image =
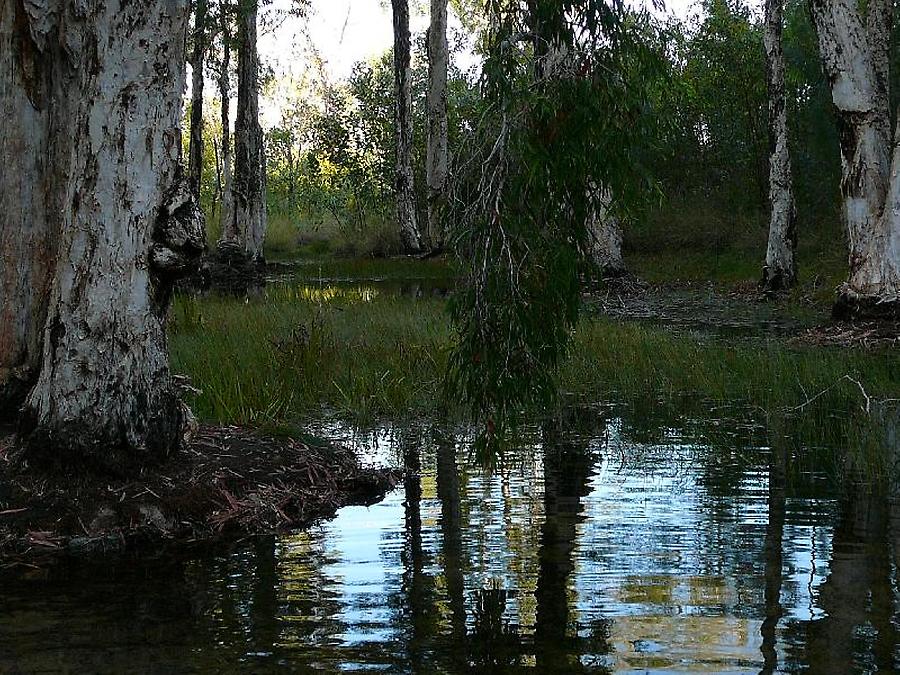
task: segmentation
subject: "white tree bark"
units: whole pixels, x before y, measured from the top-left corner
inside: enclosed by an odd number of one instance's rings
[[[202,177],[204,147],[203,130],[204,61],[206,53],[207,35],[208,30],[207,21],[207,0],[194,0],[194,11],[193,46],[191,55],[192,77],[191,106],[188,173],[188,181],[193,194],[199,199]]]
[[[264,136],[259,120],[259,61],[257,43],[257,1],[240,4],[238,12],[239,40],[237,117],[235,127],[235,165],[232,189],[232,205],[234,228],[238,233],[238,242],[249,259],[255,262],[263,261],[263,248],[267,225],[267,210],[265,180]]]
[[[622,253],[623,237],[621,222],[613,211],[613,196],[608,188],[591,183],[586,195],[589,202],[593,202],[596,208],[587,217],[586,224],[590,247],[590,254],[603,279],[613,279],[626,276],[628,272]],[[536,59],[535,72],[537,78],[560,78],[575,77],[568,48],[552,35],[542,36],[547,31],[538,29],[535,46]]]
[[[230,121],[230,87],[229,82],[231,58],[231,40],[230,17],[231,5],[228,0],[222,0],[220,4],[220,10],[221,32],[223,44],[223,55],[219,77],[219,90],[221,102],[222,163],[223,183],[221,211],[221,241],[239,241],[239,235],[235,225],[232,187],[233,183],[232,152]]]
[[[603,277],[608,279],[621,277],[627,275],[627,270],[622,253],[622,247],[623,237],[620,223],[611,209],[612,197],[608,189],[600,189],[597,199],[599,207],[589,219],[588,224],[593,258]]]
[[[900,303],[900,153],[895,149],[893,170],[891,166],[891,129],[888,88],[891,8],[890,0],[872,0],[863,7],[854,0],[811,0],[811,12],[816,29],[825,71],[831,84],[833,102],[838,112],[841,142],[843,215],[848,232],[850,273],[848,280],[841,289],[836,311],[840,315],[867,313],[898,313]]]
[[[767,291],[778,291],[792,286],[796,280],[796,211],[793,191],[791,162],[788,144],[788,129],[785,90],[785,66],[782,40],[783,26],[783,0],[766,0],[764,40],[766,54],[769,107],[769,186],[770,220],[766,259],[761,286]]]
[[[13,417],[37,375],[40,362],[41,343],[53,256],[54,228],[51,219],[55,211],[48,189],[49,136],[52,64],[46,56],[52,19],[47,9],[6,0],[0,8],[0,117],[3,121],[0,136],[0,286],[0,417]]]
[[[394,38],[396,169],[395,183],[396,213],[401,239],[405,247],[411,251],[419,251],[423,246],[417,223],[412,159],[413,143],[411,74],[411,42],[409,24],[409,9],[408,0],[392,0]]]
[[[426,167],[426,176],[428,191],[428,233],[431,246],[435,249],[443,248],[445,236],[442,213],[446,195],[448,175],[448,109],[447,96],[449,57],[449,48],[447,34],[448,0],[431,0],[431,12],[428,36],[429,84],[427,99],[428,129]]]
[[[176,449],[180,445],[184,410],[169,374],[164,318],[175,279],[194,270],[204,247],[203,220],[180,173],[180,123],[184,85],[187,0],[150,0],[141,3],[67,2],[60,0],[27,0],[30,45],[52,67],[54,95],[47,100],[50,158],[44,174],[48,203],[59,205],[56,249],[58,263],[49,271],[50,289],[39,376],[26,402],[22,422],[32,455],[48,457],[57,462],[84,461],[117,467]],[[2,184],[4,201],[9,199],[8,185]]]

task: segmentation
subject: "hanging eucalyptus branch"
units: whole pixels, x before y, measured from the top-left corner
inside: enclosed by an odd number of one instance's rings
[[[650,185],[639,160],[639,149],[648,145],[654,127],[650,93],[662,74],[662,51],[647,16],[625,9],[619,0],[608,3],[597,0],[488,0],[489,32],[481,86],[486,110],[465,145],[470,151],[459,165],[449,212],[455,226],[455,248],[467,269],[466,282],[450,307],[458,336],[447,379],[450,393],[465,398],[481,429],[476,446],[485,461],[495,460],[523,411],[552,404],[556,396],[556,368],[565,357],[579,315],[582,282],[594,275],[588,217],[603,207],[621,218],[629,214]],[[610,203],[600,202],[599,184],[613,197]]]

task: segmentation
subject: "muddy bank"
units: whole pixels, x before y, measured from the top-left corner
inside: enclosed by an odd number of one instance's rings
[[[817,304],[805,297],[789,301],[784,297],[772,299],[761,294],[753,283],[724,290],[712,284],[649,284],[629,277],[595,290],[585,297],[588,311],[622,321],[644,321],[651,324],[712,334],[722,337],[747,337],[774,336],[783,338],[795,344],[873,348],[900,346],[900,320],[837,320],[832,317],[830,307]]]
[[[703,284],[651,284],[629,277],[593,290],[585,299],[589,311],[618,320],[643,321],[653,324],[670,326],[676,329],[697,330],[727,337],[737,337],[761,334],[791,335],[814,325],[821,317],[815,308],[790,306],[783,303],[766,301],[754,287],[736,287],[730,290],[724,290],[711,283]]]
[[[900,321],[889,320],[875,321],[836,321],[830,324],[819,326],[803,331],[794,338],[796,343],[826,346],[874,348],[900,347]]]
[[[190,544],[232,537],[302,528],[331,515],[343,505],[376,503],[399,481],[399,475],[389,470],[362,468],[351,450],[329,445],[308,443],[288,438],[268,438],[237,427],[201,427],[190,447],[159,466],[144,469],[141,475],[128,480],[106,476],[43,474],[27,467],[11,435],[0,436],[0,566],[13,565],[45,554],[117,551],[168,542]]]

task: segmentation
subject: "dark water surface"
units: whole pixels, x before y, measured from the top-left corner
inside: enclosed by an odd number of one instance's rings
[[[816,464],[808,457],[766,447],[766,433],[724,418],[641,429],[610,409],[597,408],[533,430],[513,465],[488,474],[469,463],[467,442],[435,430],[385,429],[354,436],[334,426],[373,461],[421,463],[422,470],[376,507],[343,509],[336,519],[307,532],[240,543],[226,550],[191,556],[70,561],[45,570],[4,574],[0,595],[0,672],[373,672],[377,673],[510,672],[763,673],[802,670],[813,673],[893,672],[900,667],[900,509],[889,498],[858,489],[837,490],[832,480],[802,467]]]

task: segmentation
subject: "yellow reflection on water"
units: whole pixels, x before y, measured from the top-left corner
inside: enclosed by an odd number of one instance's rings
[[[624,579],[614,595],[622,603],[640,605],[645,612],[659,608],[659,613],[617,617],[612,623],[610,638],[617,661],[616,669],[681,670],[692,672],[714,672],[758,659],[762,640],[760,631],[761,621],[726,615],[733,614],[733,609],[741,600],[733,584],[719,576],[633,575]]]
[[[758,659],[762,640],[760,632],[761,621],[729,616],[676,615],[630,616],[616,618],[612,623],[610,638],[617,661],[616,670],[629,669],[670,670],[690,672],[727,672],[732,669],[741,669],[738,664],[752,662]]]

